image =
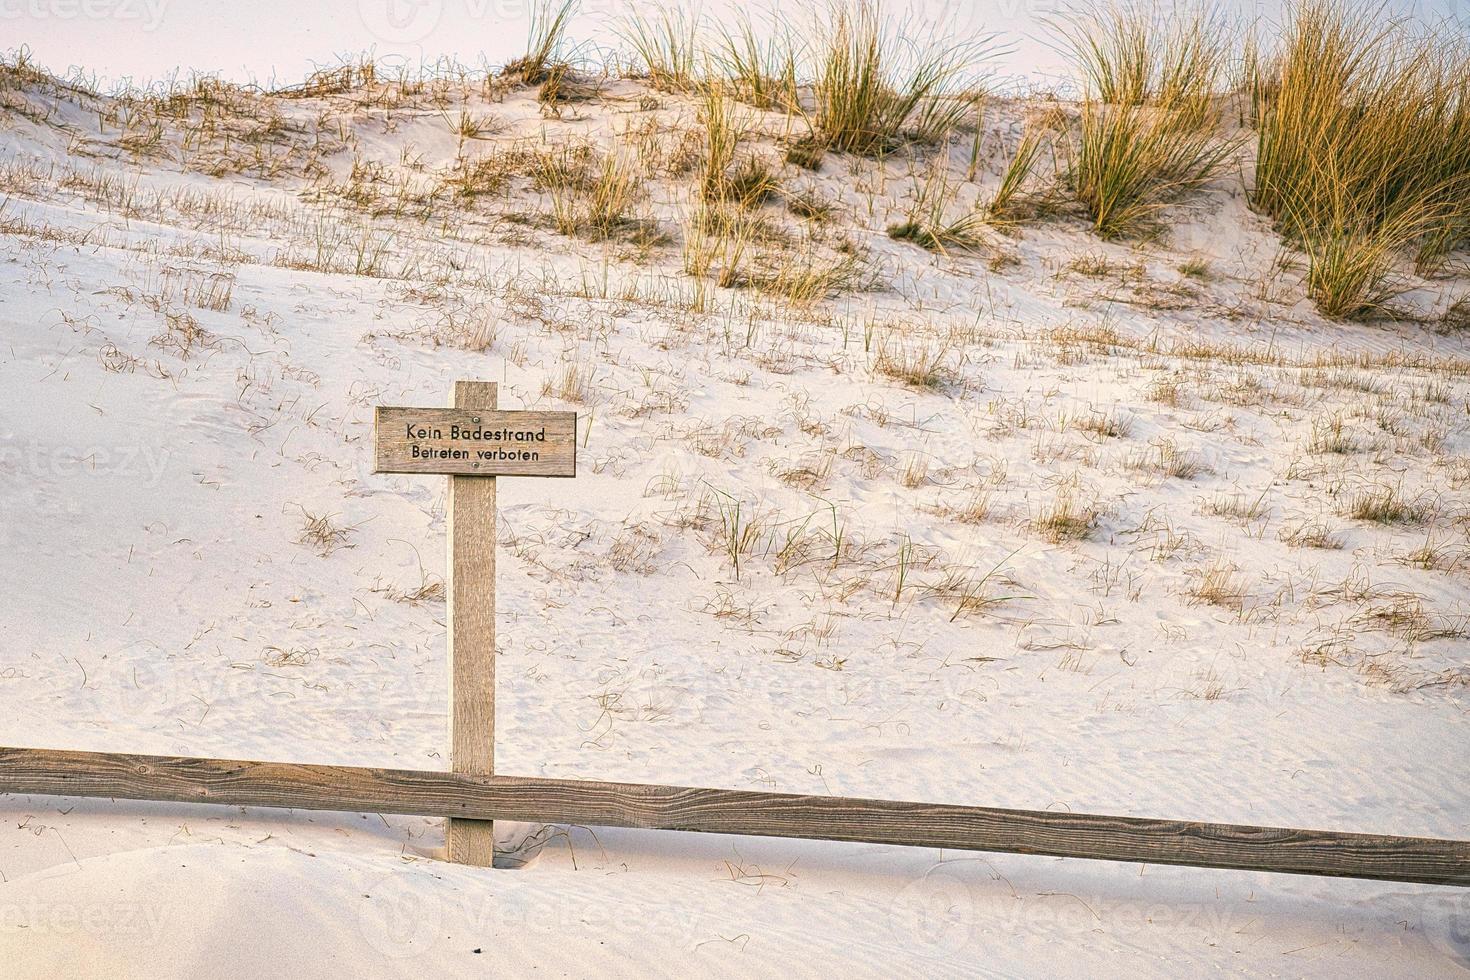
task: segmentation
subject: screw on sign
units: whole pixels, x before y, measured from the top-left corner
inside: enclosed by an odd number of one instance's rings
[[[567,412],[497,411],[497,385],[488,382],[458,381],[452,408],[378,407],[375,414],[375,471],[385,473],[436,474],[449,476],[447,591],[449,636],[451,771],[474,775],[494,775],[495,476],[574,477],[576,470],[576,413]],[[446,835],[449,860],[460,863],[491,867],[494,855],[492,821],[450,819]]]

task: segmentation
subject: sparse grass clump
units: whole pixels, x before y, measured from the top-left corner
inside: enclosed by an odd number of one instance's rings
[[[537,0],[532,6],[528,48],[526,54],[506,65],[503,70],[504,75],[518,79],[522,84],[532,85],[544,83],[553,67],[561,61],[561,50],[567,27],[581,0]]]
[[[1470,620],[1463,616],[1446,616],[1435,614],[1426,609],[1422,598],[1411,594],[1396,594],[1367,604],[1350,620],[1353,626],[1362,631],[1382,631],[1416,644],[1434,640],[1463,638],[1470,629]]]
[[[539,190],[584,190],[591,184],[595,170],[596,154],[591,144],[585,141],[576,141],[543,148],[531,157],[532,183]]]
[[[750,283],[767,294],[777,296],[797,306],[805,306],[840,292],[861,287],[865,281],[864,265],[857,256],[841,252],[830,256],[821,254],[813,247],[781,253],[782,258],[774,268],[749,275]]]
[[[905,488],[916,489],[927,483],[929,479],[930,458],[927,454],[918,452],[908,452],[899,464],[899,481]]]
[[[1265,491],[1255,496],[1243,494],[1220,494],[1204,503],[1203,512],[1243,525],[1252,524],[1269,516],[1271,508],[1266,499]]]
[[[830,221],[836,214],[838,209],[836,204],[813,188],[803,188],[786,194],[786,202],[787,210],[799,217],[820,223]]]
[[[769,531],[767,519],[750,508],[741,500],[723,491],[715,491],[715,501],[718,511],[718,527],[714,545],[729,560],[734,577],[738,580],[747,558],[752,555],[767,542]]]
[[[725,195],[743,207],[753,207],[766,202],[776,196],[781,191],[781,182],[776,170],[765,156],[747,155],[741,157],[724,176],[722,190]]]
[[[591,401],[593,392],[593,366],[588,362],[572,360],[563,362],[556,374],[543,382],[541,392],[543,396],[554,396],[568,403],[579,404]]]
[[[669,92],[693,91],[697,83],[697,71],[700,55],[700,19],[675,6],[664,6],[648,17],[635,10],[628,17],[619,33],[622,39],[633,51],[639,62],[638,67],[656,89]]]
[[[1195,453],[1182,449],[1171,439],[1160,439],[1147,449],[1133,454],[1124,461],[1129,468],[1153,472],[1170,478],[1191,480],[1208,469]]]
[[[1194,582],[1186,593],[1194,603],[1212,605],[1239,613],[1243,610],[1249,591],[1247,582],[1237,567],[1222,560],[1217,560],[1197,570]]]
[[[979,234],[984,222],[976,212],[968,212],[950,223],[939,225],[928,224],[912,218],[889,227],[888,234],[893,239],[910,243],[927,250],[942,253],[952,250],[975,250],[984,243]]]
[[[1208,281],[1213,275],[1211,268],[1207,260],[1199,257],[1195,257],[1185,261],[1178,266],[1178,272],[1185,277],[1201,281]]]
[[[1470,294],[1458,298],[1448,305],[1440,320],[1440,326],[1447,331],[1463,331],[1470,330]]]
[[[500,128],[502,124],[489,116],[462,110],[454,116],[445,116],[450,132],[457,137],[462,152],[466,141],[486,139]]]
[[[954,622],[971,614],[986,613],[996,606],[1019,599],[1030,598],[1016,593],[997,593],[997,586],[1012,588],[1016,586],[1004,567],[1005,561],[1014,556],[1014,552],[998,563],[985,569],[959,564],[945,566],[936,580],[923,589],[927,594],[938,599],[955,603],[949,622]]]
[[[1134,420],[1131,415],[1124,414],[1115,409],[1110,411],[1092,411],[1076,419],[1074,425],[1081,431],[1100,438],[1124,438],[1131,432]]]
[[[723,84],[715,82],[705,88],[700,102],[699,115],[704,135],[699,175],[699,192],[703,201],[711,203],[730,202],[742,208],[754,207],[777,195],[781,185],[776,169],[766,157],[753,154],[739,155],[739,147],[746,134],[748,122]]]
[[[1218,113],[1214,105],[1229,61],[1230,39],[1221,26],[1202,13],[1161,19],[1150,11],[1116,7],[1088,16],[1066,18],[1061,28],[1081,78],[1085,94],[1066,181],[1099,235],[1108,239],[1154,231],[1161,209],[1221,174],[1238,144],[1214,134]]]
[[[506,151],[497,151],[472,159],[460,157],[455,160],[453,166],[439,177],[440,186],[462,202],[481,197],[498,197],[507,191],[516,172],[527,165],[527,157],[521,153]]]
[[[549,197],[552,224],[560,234],[601,240],[632,231],[646,231],[646,223],[631,216],[632,209],[642,195],[642,173],[636,162],[626,155],[614,152],[598,155],[587,143],[573,143],[544,150],[536,156],[533,167],[533,183]]]
[[[1092,279],[1116,279],[1122,281],[1136,281],[1142,279],[1146,270],[1142,263],[1132,264],[1114,261],[1104,254],[1090,250],[1076,256],[1066,262],[1064,269]]]
[[[1343,548],[1343,542],[1324,522],[1305,520],[1290,524],[1283,528],[1279,535],[1280,539],[1290,547],[1334,550]]]
[[[1049,134],[1038,128],[1028,128],[1008,163],[996,191],[985,206],[985,213],[988,220],[998,225],[1012,224],[1034,213],[1036,206],[1033,196],[1026,192],[1026,185],[1033,173],[1042,151],[1050,139]]]
[[[543,114],[560,116],[562,108],[566,104],[591,101],[599,94],[599,87],[594,79],[576,72],[565,62],[558,61],[548,67],[537,94],[537,101],[542,107]]]
[[[1425,519],[1427,509],[1421,500],[1409,500],[1399,486],[1382,486],[1367,489],[1354,493],[1349,499],[1346,510],[1347,515],[1355,519],[1385,525],[1418,523]]]
[[[822,147],[866,156],[888,152],[909,141],[932,143],[952,131],[970,109],[973,99],[964,96],[966,72],[978,51],[974,44],[941,42],[937,37],[915,38],[904,35],[880,10],[875,0],[833,1],[825,34],[816,40],[812,127]]]
[[[746,284],[748,280],[746,265],[747,253],[752,253],[762,232],[759,220],[749,212],[729,203],[697,201],[684,222],[683,251],[684,273],[700,280],[713,273],[718,285],[726,288]]]
[[[1150,401],[1171,407],[1178,407],[1185,401],[1187,393],[1186,382],[1176,374],[1169,374],[1154,379],[1146,386],[1145,395]]]
[[[1076,494],[1068,488],[1063,488],[1031,521],[1031,528],[1049,542],[1056,543],[1086,539],[1091,536],[1097,525],[1101,513],[1095,505],[1078,500]]]
[[[1198,128],[1192,119],[1158,107],[1131,105],[1110,105],[1089,100],[1083,106],[1068,180],[1073,193],[1087,214],[1097,234],[1107,239],[1148,233],[1157,228],[1162,209],[1221,174],[1236,147],[1232,141],[1216,137],[1210,130]]]
[[[888,235],[895,240],[909,242],[927,250],[943,253],[953,250],[976,250],[984,245],[985,215],[973,209],[963,209],[956,217],[952,212],[957,193],[941,160],[923,179],[917,179],[913,200],[903,221],[889,227]]]
[[[810,134],[787,142],[784,157],[785,162],[814,172],[820,170],[827,151],[827,145],[814,135]]]
[[[1445,541],[1436,542],[1430,534],[1423,543],[1406,553],[1394,557],[1394,562],[1428,571],[1456,571],[1470,564],[1470,548]]]
[[[586,197],[584,210],[580,223],[582,228],[598,238],[609,238],[630,224],[629,212],[640,194],[640,173],[631,161],[617,154],[611,153],[604,156],[596,177]]]
[[[1314,454],[1335,454],[1344,455],[1358,452],[1361,447],[1359,441],[1346,427],[1346,421],[1340,413],[1335,413],[1328,416],[1313,418],[1311,425],[1311,433],[1306,447],[1308,452]]]
[[[1454,38],[1416,32],[1401,23],[1380,24],[1375,8],[1355,8],[1340,0],[1297,0],[1274,50],[1253,53],[1249,69],[1257,137],[1257,162],[1249,199],[1256,209],[1274,218],[1287,238],[1305,248],[1309,265],[1306,289],[1325,316],[1362,317],[1381,312],[1405,287],[1393,268],[1411,254],[1427,269],[1470,239],[1470,48]]]
[[[1059,27],[1087,90],[1105,104],[1120,106],[1154,106],[1184,117],[1186,123],[1199,124],[1211,116],[1211,103],[1225,86],[1234,40],[1221,22],[1205,8],[1163,16],[1157,10],[1146,6],[1113,5],[1064,18]]]
[[[722,288],[752,287],[801,307],[843,290],[861,287],[866,282],[865,265],[855,250],[819,248],[813,241],[797,241],[773,220],[771,215],[737,200],[695,201],[684,223],[684,271],[699,280],[710,276]]]
[[[801,109],[798,81],[798,47],[790,28],[778,28],[774,22],[764,30],[757,31],[747,13],[742,11],[737,18],[735,24],[722,32],[716,56],[725,75],[730,79],[738,98],[758,108],[797,113]]]
[[[880,375],[920,390],[938,390],[954,380],[951,364],[951,351],[943,345],[924,341],[904,343],[886,339],[878,348],[872,364],[873,370]]]
[[[944,513],[956,521],[966,524],[982,524],[992,515],[997,488],[994,483],[988,483],[971,489],[963,500],[946,508]]]
[[[160,311],[165,323],[164,330],[149,340],[152,346],[175,353],[181,360],[189,360],[198,350],[218,347],[218,341],[198,321],[193,315],[185,311],[165,309]]]
[[[355,527],[338,524],[334,514],[317,515],[302,508],[303,526],[297,541],[312,547],[324,558],[340,548],[352,546],[347,543]]]

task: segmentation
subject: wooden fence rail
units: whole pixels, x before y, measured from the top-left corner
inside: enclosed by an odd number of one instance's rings
[[[0,747],[0,792],[417,815],[851,841],[1465,886],[1470,886],[1470,841],[1378,835],[1057,812],[620,783],[439,772]]]
[[[375,430],[377,472],[440,473],[450,477],[448,592],[451,746],[450,773],[0,747],[0,792],[421,815],[448,818],[447,853],[451,861],[484,866],[494,864],[493,819],[534,822],[834,840],[1470,886],[1470,841],[1347,833],[1073,813],[651,785],[505,776],[494,774],[494,607],[495,475],[568,476],[576,474],[576,416],[568,412],[496,412],[497,388],[492,382],[458,381],[452,409],[378,407]]]

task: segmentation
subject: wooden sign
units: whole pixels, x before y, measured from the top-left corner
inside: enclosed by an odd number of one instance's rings
[[[445,849],[449,860],[468,865],[494,866],[494,820],[809,838],[1305,874],[1470,887],[1470,841],[1193,822],[1135,817],[668,786],[504,776],[495,774],[495,543],[496,475],[572,476],[575,471],[575,413],[497,411],[497,386],[487,382],[457,381],[452,409],[379,408],[376,463],[379,472],[448,473],[448,597],[450,773],[0,747],[0,794],[33,794],[411,814],[448,818]]]
[[[477,778],[494,776],[495,684],[495,545],[497,476],[576,476],[576,413],[568,412],[498,411],[495,383],[458,380],[450,408],[377,407],[375,417],[375,472],[448,475],[448,572],[446,580],[448,632],[450,771]],[[493,821],[458,817],[449,819],[446,830],[447,857],[453,862],[490,868],[494,861]]]
[[[376,472],[489,476],[575,477],[576,471],[576,412],[478,410],[470,408],[415,408],[378,406],[375,418]]]

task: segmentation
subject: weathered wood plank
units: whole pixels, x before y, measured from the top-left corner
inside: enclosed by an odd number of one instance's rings
[[[574,477],[576,470],[576,413],[563,411],[495,411],[493,405],[457,401],[452,408],[420,408],[380,406],[375,409],[375,472],[390,473]],[[456,392],[461,385],[479,385],[485,382],[456,382]]]
[[[447,596],[451,763],[452,772],[484,776],[494,773],[496,566],[496,481],[494,477],[450,475],[448,502],[448,573]],[[450,819],[445,830],[448,858],[452,862],[484,867],[494,866],[493,824],[489,821]],[[454,388],[455,409],[472,411],[477,418],[481,410],[495,410],[498,390],[493,382],[457,381]]]
[[[1100,815],[618,783],[13,748],[0,748],[0,792],[411,814],[481,820],[495,819],[763,836],[809,838],[1440,884],[1470,887],[1470,841],[1360,834]]]

